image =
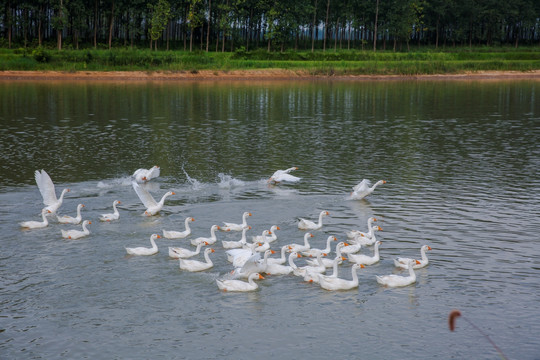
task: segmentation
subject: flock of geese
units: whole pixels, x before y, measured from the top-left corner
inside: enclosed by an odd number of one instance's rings
[[[276,252],[270,246],[278,239],[276,231],[281,230],[276,224],[248,241],[246,233],[251,229],[247,218],[253,215],[249,212],[243,212],[241,223],[230,223],[224,222],[222,226],[213,225],[210,230],[210,236],[193,238],[189,243],[196,248],[169,247],[168,252],[170,258],[178,259],[180,269],[191,272],[206,271],[214,266],[210,256],[216,251],[211,245],[217,244],[217,231],[242,232],[240,241],[220,241],[227,257],[233,269],[215,282],[222,291],[255,291],[258,287],[256,280],[264,279],[264,275],[292,275],[300,277],[305,281],[319,284],[321,288],[328,290],[346,290],[359,287],[357,270],[376,263],[380,261],[379,248],[381,241],[376,240],[376,234],[382,227],[372,224],[378,220],[371,216],[367,221],[367,231],[353,230],[347,232],[347,241],[338,242],[334,249],[335,256],[331,257],[333,243],[338,241],[335,236],[329,236],[326,241],[326,247],[321,249],[312,247],[309,240],[313,237],[312,231],[321,229],[323,225],[323,218],[331,214],[326,210],[320,212],[317,221],[299,218],[298,229],[306,231],[303,243],[292,243],[281,246],[279,257],[272,257]],[[41,211],[42,221],[26,221],[19,224],[24,230],[48,227],[48,216],[55,216],[59,224],[82,224],[82,230],[61,230],[62,237],[66,239],[78,239],[89,235],[90,220],[82,220],[81,211],[84,205],[78,204],[76,217],[60,216],[56,214],[63,202],[64,195],[71,190],[65,188],[57,198],[53,181],[44,170],[35,170],[35,179],[45,206]],[[153,216],[163,208],[166,198],[176,193],[170,191],[164,194],[160,201],[156,201],[146,188],[147,183],[160,175],[160,168],[156,165],[150,169],[137,169],[132,176],[132,187],[145,207],[144,216]],[[394,274],[376,277],[377,283],[390,287],[406,286],[416,282],[415,270],[427,266],[429,261],[425,252],[432,249],[426,244],[420,248],[421,259],[405,258],[394,259],[395,267],[408,270],[405,276]],[[349,198],[353,200],[360,200],[371,194],[376,187],[387,182],[381,179],[372,186],[369,180],[365,179],[354,187]],[[158,234],[152,234],[150,238],[151,247],[126,247],[127,254],[137,256],[155,255],[158,251],[156,240],[162,237]],[[296,167],[283,170],[278,170],[268,179],[268,183],[277,184],[284,182],[296,183],[302,179],[290,174]],[[191,235],[190,223],[196,220],[192,217],[186,217],[183,231],[163,230],[163,237],[170,239],[184,239]],[[122,203],[115,199],[112,213],[102,214],[98,220],[107,222],[119,220],[120,215],[116,206]],[[353,263],[351,270],[351,279],[339,277],[339,267],[345,260]],[[373,256],[360,253],[360,248],[373,245]],[[307,257],[306,266],[299,266],[294,262],[300,257]],[[193,259],[203,251],[204,260]],[[327,274],[329,267],[333,272]]]

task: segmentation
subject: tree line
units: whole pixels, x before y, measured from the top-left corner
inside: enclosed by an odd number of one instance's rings
[[[192,51],[234,51],[240,49],[247,51],[260,48],[270,51],[298,50],[363,49],[379,49],[396,50],[409,49],[410,45],[435,47],[487,45],[540,45],[540,1],[535,0],[254,0],[0,0],[2,11],[0,15],[0,46],[5,48],[50,45],[60,49],[132,47],[147,46],[154,49],[180,49]]]

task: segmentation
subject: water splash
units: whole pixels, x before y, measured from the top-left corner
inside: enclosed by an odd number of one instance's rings
[[[221,188],[229,188],[241,187],[245,186],[245,182],[234,178],[230,175],[219,173],[218,176],[220,180],[219,184],[217,185]]]
[[[185,171],[183,164],[182,166],[182,170],[186,176],[187,181],[191,184],[193,190],[199,190],[203,188],[203,184],[202,183],[195,179],[190,177],[186,170]]]

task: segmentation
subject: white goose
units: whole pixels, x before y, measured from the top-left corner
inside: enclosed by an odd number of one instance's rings
[[[150,238],[150,240],[152,247],[149,248],[145,247],[126,248],[126,252],[130,255],[133,255],[148,256],[156,254],[158,252],[158,248],[155,242],[156,239],[161,238],[161,236],[157,234],[152,234]]]
[[[43,228],[48,226],[48,222],[47,215],[51,213],[47,208],[43,208],[41,212],[42,220],[41,222],[37,221],[25,221],[18,224],[24,229],[32,229]]]
[[[286,253],[288,249],[288,245],[285,245],[281,247],[280,257],[278,258],[269,258],[268,260],[268,264],[280,264],[280,265],[285,263],[287,259],[286,257]]]
[[[204,271],[213,267],[213,263],[210,258],[208,254],[215,252],[215,250],[211,248],[206,248],[204,252],[204,257],[205,261],[192,260],[188,260],[180,258],[179,261],[179,265],[180,269],[192,272]]]
[[[288,245],[290,251],[300,252],[309,250],[311,246],[309,242],[308,238],[313,237],[314,237],[314,235],[310,233],[306,233],[304,236],[304,244],[292,244]]]
[[[324,289],[332,291],[341,290],[347,290],[355,288],[359,286],[357,270],[364,267],[364,265],[354,264],[351,268],[352,280],[347,280],[342,278],[334,277],[336,278],[319,276],[319,280],[320,286]]]
[[[336,256],[332,261],[332,267],[333,271],[331,275],[326,275],[320,274],[317,278],[313,278],[313,282],[320,283],[320,277],[324,277],[327,282],[331,281],[331,279],[339,277],[338,276],[338,265],[342,263],[342,261],[346,260],[346,258],[340,256]]]
[[[101,221],[108,222],[116,220],[118,220],[120,215],[118,211],[117,206],[117,205],[122,203],[120,202],[122,201],[116,200],[114,201],[113,202],[113,213],[101,214],[100,218],[98,219]]]
[[[42,196],[44,205],[46,205],[46,209],[50,211],[51,213],[55,213],[62,204],[65,193],[69,192],[69,189],[63,189],[59,198],[56,197],[55,188],[54,184],[52,180],[48,174],[43,170],[35,170],[35,180],[38,187]]]
[[[413,269],[417,269],[422,268],[428,265],[429,261],[426,254],[426,251],[431,250],[432,250],[430,246],[426,245],[423,245],[420,250],[421,254],[421,259],[417,265],[417,263],[413,263]],[[406,269],[408,265],[407,265],[410,260],[414,260],[416,259],[404,258],[398,257],[400,258],[394,259],[394,262],[395,266],[401,268]]]
[[[247,278],[251,274],[256,272],[261,273],[266,272],[268,256],[271,254],[275,253],[275,251],[269,249],[265,251],[263,259],[262,260],[259,252],[253,255],[245,262],[243,266],[239,268],[235,268],[230,274],[233,278]]]
[[[251,244],[249,243],[244,245],[242,249],[238,248],[226,250],[227,260],[232,263],[235,268],[243,266],[246,261],[255,253],[254,249],[258,246],[263,245],[260,243],[255,243]]]
[[[265,241],[261,243],[256,243],[260,245],[258,247],[257,245],[254,249],[255,252],[264,252],[270,248],[270,243],[267,241]],[[267,230],[269,234],[271,233],[269,232],[271,231]]]
[[[362,245],[374,245],[377,240],[375,232],[378,231],[383,231],[383,229],[379,226],[376,225],[372,227],[372,231],[370,231],[371,235],[371,237],[364,236],[363,233],[358,234],[352,241],[356,242]]]
[[[270,183],[291,182],[297,182],[301,180],[301,178],[288,174],[292,171],[297,170],[299,169],[296,167],[292,167],[285,170],[279,170],[275,171],[273,175],[269,178],[268,182]]]
[[[87,225],[92,224],[92,222],[88,220],[84,220],[82,224],[82,231],[78,230],[61,230],[62,236],[63,238],[70,239],[78,239],[89,235],[90,231],[87,229]]]
[[[248,225],[247,227],[242,230],[242,235],[240,240],[236,241],[222,241],[222,245],[224,249],[231,249],[242,248],[244,244],[245,246],[247,243],[246,235],[247,231],[251,229],[251,226]]]
[[[258,273],[252,273],[248,278],[247,282],[241,280],[233,279],[222,280],[216,279],[217,286],[220,290],[234,292],[242,292],[253,291],[258,288],[258,284],[253,280],[258,279],[264,279],[264,277]]]
[[[343,263],[341,259],[345,259],[342,256],[342,248],[345,246],[349,246],[349,244],[344,242],[339,242],[336,246],[336,257],[340,259],[339,261],[338,259],[338,264],[339,264]],[[333,261],[335,260],[323,258],[321,260],[326,267],[329,268],[333,266]],[[318,264],[317,260],[315,259],[307,259],[306,261],[308,265],[315,266]]]
[[[184,238],[190,235],[191,233],[191,229],[189,225],[189,223],[194,221],[196,220],[192,217],[187,217],[184,222],[185,222],[185,230],[183,231],[169,231],[163,230],[163,235],[165,238],[172,239],[179,239]]]
[[[353,200],[360,200],[371,194],[375,189],[378,186],[386,183],[388,181],[382,180],[377,181],[373,186],[371,186],[371,182],[367,179],[363,179],[360,183],[353,187],[353,191],[351,193],[350,198]]]
[[[145,188],[134,181],[132,181],[132,185],[135,191],[145,207],[147,208],[143,215],[152,216],[156,214],[163,208],[165,199],[170,196],[175,194],[175,192],[170,191],[164,194],[160,201],[156,202],[152,196]]]
[[[374,229],[372,228],[373,226],[373,222],[377,221],[378,220],[374,217],[369,217],[367,221],[367,223],[368,233],[364,233],[358,230],[352,230],[348,232],[347,233],[347,237],[350,239],[355,238],[357,235],[362,234],[366,237],[371,237],[373,234]]]
[[[210,230],[212,236],[208,237],[200,237],[191,240],[191,244],[195,246],[202,242],[206,242],[210,245],[214,244],[217,240],[216,233],[217,230],[220,230],[220,226],[216,225],[213,225]]]
[[[267,241],[265,242],[271,243],[277,240],[277,236],[275,232],[277,230],[281,230],[279,226],[275,225],[274,225],[270,228],[269,232],[270,236],[265,236],[264,233],[261,235],[253,236],[252,238],[252,242],[262,242]]]
[[[318,280],[318,275],[326,272],[326,267],[323,263],[322,260],[322,256],[326,256],[328,254],[321,252],[319,252],[317,256],[318,265],[316,266],[305,266],[301,268],[305,269],[305,273],[303,277],[304,281],[311,282],[312,282],[317,278]]]
[[[255,243],[261,242],[261,243],[266,241],[267,237],[271,234],[271,230],[264,230],[261,235],[252,236],[252,242]]]
[[[330,236],[327,238],[326,247],[323,249],[311,248],[305,251],[301,251],[301,255],[308,257],[315,257],[320,253],[330,253],[331,251],[331,245],[332,241],[337,241],[337,238],[334,236]]]
[[[323,224],[322,223],[322,218],[325,216],[329,215],[329,211],[323,211],[319,214],[318,223],[316,223],[312,221],[301,218],[298,224],[298,228],[304,230],[314,230],[321,229]]]
[[[78,204],[77,208],[76,217],[72,217],[67,215],[61,216],[56,215],[57,219],[58,222],[64,224],[79,224],[82,220],[81,209],[86,206],[83,204]]]
[[[244,212],[242,216],[242,222],[241,224],[224,222],[224,226],[221,227],[221,230],[226,231],[241,231],[248,226],[247,221],[247,217],[253,215],[249,212]]]
[[[374,249],[374,254],[373,256],[369,256],[362,254],[348,254],[348,258],[351,262],[359,264],[367,265],[371,265],[376,263],[380,261],[379,248],[381,241],[377,241],[375,244]]]
[[[376,279],[379,284],[390,287],[399,287],[406,286],[412,284],[416,282],[416,275],[413,268],[413,264],[420,264],[420,262],[416,260],[410,259],[407,264],[409,271],[409,276],[402,276],[393,274],[389,275],[381,276],[376,276]]]
[[[137,169],[132,176],[137,183],[145,183],[149,181],[153,178],[159,177],[160,173],[160,168],[159,166],[155,166],[150,169]]]
[[[196,250],[194,251],[189,249],[178,247],[169,247],[168,250],[169,257],[172,258],[176,259],[183,258],[189,258],[199,254],[202,247],[208,245],[207,241],[203,243],[203,242],[198,244]]]
[[[358,236],[357,238],[353,239],[351,239],[349,246],[342,248],[341,251],[342,254],[349,254],[356,253],[359,251],[360,251],[362,244],[357,240],[363,238],[363,236]]]
[[[303,256],[302,255],[294,251],[290,253],[288,260],[289,265],[292,269],[293,276],[294,275],[303,277],[307,271],[303,268],[301,268],[297,266],[294,262],[294,258],[298,258]]]
[[[271,275],[286,275],[290,274],[293,270],[293,267],[290,265],[284,265],[277,263],[273,263],[269,261],[273,259],[268,259],[267,266],[265,272],[266,274]],[[294,263],[293,259],[290,259],[296,257],[301,257],[301,255],[295,252],[293,252],[289,254],[289,264]]]

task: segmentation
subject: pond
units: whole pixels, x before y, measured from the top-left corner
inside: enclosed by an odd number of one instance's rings
[[[0,341],[1,358],[204,358],[208,359],[337,358],[497,358],[497,351],[466,319],[482,330],[509,358],[530,359],[539,357],[540,259],[540,177],[540,81],[389,81],[365,82],[320,80],[316,81],[188,82],[0,82],[0,201],[1,255],[0,266],[2,314]],[[258,281],[259,290],[247,293],[220,292],[215,281],[231,271],[221,240],[240,240],[240,232],[218,232],[210,270],[194,273],[180,270],[178,261],[168,257],[168,246],[192,248],[189,239],[210,235],[211,225],[241,221],[242,212],[250,211],[248,239],[275,225],[281,227],[271,248],[278,252],[286,244],[303,242],[305,231],[296,227],[300,218],[315,220],[323,209],[329,212],[310,244],[323,249],[329,235],[346,242],[349,230],[367,231],[367,218],[378,218],[381,261],[358,271],[359,287],[346,291],[328,291],[293,275],[269,275]],[[62,239],[61,230],[81,228],[58,223],[52,215],[46,229],[22,230],[19,221],[40,220],[42,201],[33,173],[44,168],[56,184],[56,193],[69,188],[58,214],[74,215],[77,204],[83,203],[82,217],[91,221],[89,236],[76,240]],[[422,244],[430,245],[429,265],[416,271],[417,283],[399,289],[378,285],[375,275],[407,274],[394,266],[394,257],[418,257]],[[161,175],[147,184],[155,199],[172,190],[159,214],[149,218],[130,181],[134,170],[160,165]],[[167,230],[184,230],[184,218],[194,217],[188,239],[157,239],[159,252],[152,256],[128,256],[125,247],[150,246],[149,236]],[[349,200],[350,191],[363,179],[388,181],[363,200]],[[299,182],[273,185],[266,182],[275,170],[298,167],[292,174],[301,178]],[[112,212],[113,200],[120,200],[118,221],[99,222],[99,214]],[[453,308],[463,312],[455,332],[449,332],[447,318]],[[351,279],[351,261],[339,266],[339,276]],[[360,252],[371,256],[374,247],[365,245]],[[304,266],[306,257],[295,262]]]

